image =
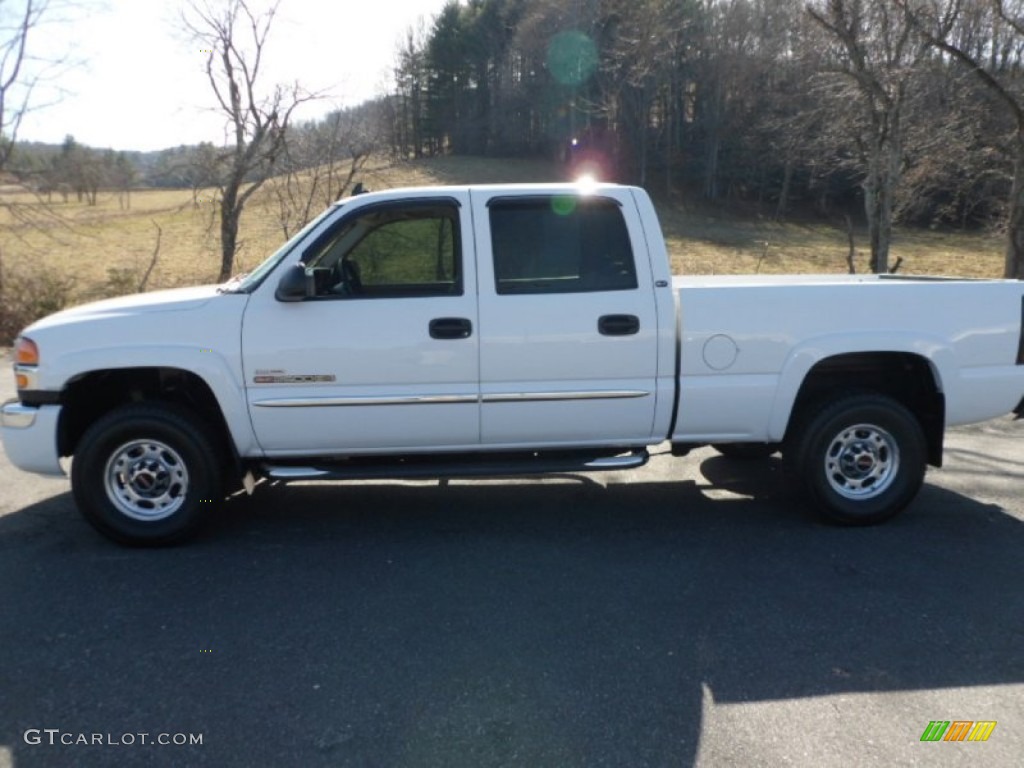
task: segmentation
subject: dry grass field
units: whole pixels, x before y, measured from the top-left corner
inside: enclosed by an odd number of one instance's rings
[[[101,192],[97,206],[54,200],[52,209],[57,215],[34,225],[13,219],[8,206],[0,209],[0,256],[6,273],[40,270],[70,282],[73,302],[123,291],[136,284],[150,262],[158,224],[163,232],[158,263],[146,287],[153,289],[213,281],[219,265],[216,213],[210,193],[196,208],[190,190],[139,190],[132,194],[130,209],[121,209],[116,195]],[[778,223],[753,217],[739,218],[665,203],[659,208],[676,274],[846,272],[846,231],[823,224]],[[424,184],[550,181],[558,180],[560,170],[544,162],[451,158],[404,163],[369,162],[360,177],[368,189],[378,189]],[[996,236],[901,229],[894,238],[893,259],[903,257],[902,272],[910,274],[953,274],[981,277],[998,277],[1002,267],[1002,242]],[[273,197],[266,186],[255,195],[243,217],[237,272],[245,271],[259,262],[284,240]],[[26,205],[32,201],[27,194],[0,190],[0,201]],[[867,257],[863,233],[858,233],[858,267],[864,271]]]
[[[659,206],[660,219],[676,274],[746,274],[755,272],[778,274],[847,272],[848,237],[844,227],[818,222],[777,222],[767,218],[740,218],[673,207]],[[976,277],[1002,277],[1004,238],[992,233],[965,232],[896,228],[890,252],[890,264],[901,258],[900,273]],[[865,231],[855,231],[855,264],[858,272],[868,272],[869,248]]]

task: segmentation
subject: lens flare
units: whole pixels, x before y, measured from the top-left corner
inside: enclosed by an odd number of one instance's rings
[[[552,211],[559,216],[569,216],[576,210],[576,198],[572,196],[557,196],[552,199],[551,204]]]
[[[599,60],[596,43],[580,30],[570,30],[554,35],[549,44],[547,54],[547,66],[552,75],[560,84],[568,86],[578,86],[590,79],[597,67]]]

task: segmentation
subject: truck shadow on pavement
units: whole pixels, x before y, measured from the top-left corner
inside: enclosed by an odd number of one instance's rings
[[[204,537],[185,547],[150,551],[122,549],[103,541],[80,521],[66,493],[0,519],[0,584],[5,616],[0,643],[0,751],[8,749],[14,766],[123,764],[417,766],[692,765],[696,759],[708,692],[716,704],[853,693],[1024,683],[1019,647],[1024,611],[1019,579],[1024,526],[1003,510],[930,485],[907,514],[879,528],[843,529],[820,525],[787,498],[772,461],[753,471],[710,458],[700,468],[718,490],[752,498],[711,499],[694,482],[589,482],[563,478],[539,483],[296,485],[232,499]],[[203,733],[204,745],[195,747],[103,747],[28,745],[22,735],[29,728],[56,728],[75,733]]]

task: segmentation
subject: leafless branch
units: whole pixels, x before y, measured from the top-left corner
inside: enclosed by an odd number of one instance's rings
[[[217,182],[220,192],[221,281],[231,275],[238,244],[239,221],[245,205],[271,174],[284,147],[285,133],[294,110],[300,105],[320,96],[303,91],[297,84],[288,89],[278,86],[267,92],[260,80],[263,57],[277,8],[276,1],[266,13],[255,14],[246,0],[226,0],[216,7],[211,6],[210,0],[190,0],[183,15],[184,26],[195,40],[209,47],[205,64],[206,75],[233,139],[225,160],[225,169]]]
[[[848,243],[848,251],[846,259],[849,274],[856,274],[855,258],[856,254],[854,232],[852,220],[849,214],[845,214],[845,219]]]
[[[162,229],[154,219],[152,222],[157,231],[155,246],[148,266],[138,285],[137,292],[141,293],[145,291],[149,279],[157,263],[161,245]]]

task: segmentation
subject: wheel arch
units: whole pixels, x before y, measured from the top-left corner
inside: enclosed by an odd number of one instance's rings
[[[836,354],[822,358],[811,365],[793,394],[791,406],[784,411],[785,421],[772,430],[785,442],[790,439],[804,417],[841,392],[864,392],[888,396],[908,409],[920,423],[927,442],[927,460],[930,465],[938,467],[942,465],[946,407],[940,370],[931,358],[917,352],[903,351],[864,351]]]
[[[171,403],[186,408],[209,425],[219,440],[218,449],[222,454],[226,466],[240,467],[241,463],[234,434],[212,387],[203,377],[192,371],[170,366],[149,366],[93,370],[75,377],[65,387],[61,394],[61,412],[57,431],[58,453],[62,456],[73,456],[82,437],[89,426],[114,409],[132,403]]]

